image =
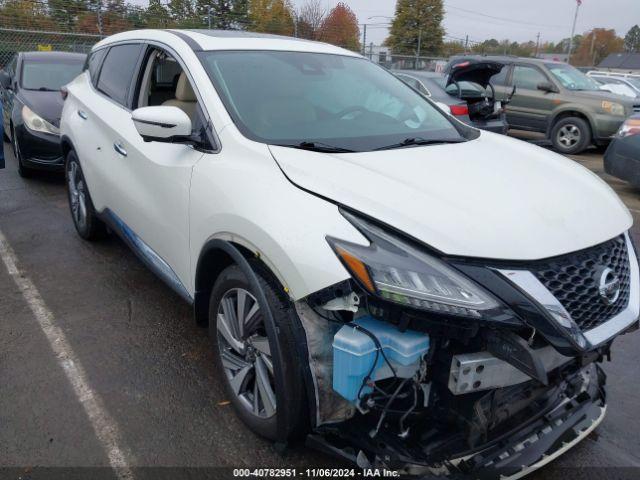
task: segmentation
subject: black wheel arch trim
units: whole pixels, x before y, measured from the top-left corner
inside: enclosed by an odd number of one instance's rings
[[[200,272],[201,264],[207,253],[218,250],[229,256],[234,263],[240,268],[252,288],[261,309],[264,313],[265,325],[268,333],[275,373],[274,377],[275,381],[277,405],[284,405],[285,380],[282,367],[284,361],[283,354],[278,341],[278,328],[276,324],[263,289],[256,274],[247,259],[239,249],[230,242],[219,239],[212,239],[207,242],[201,251],[197,266],[197,272]],[[278,408],[277,417],[277,432],[276,443],[285,446],[287,440],[291,423],[288,418],[289,414],[288,409]],[[199,291],[196,287],[194,306],[194,314],[198,320],[204,311],[208,317],[208,299],[205,292]],[[306,349],[306,337],[300,338],[301,336],[298,328],[293,328],[297,347]],[[304,377],[305,385],[308,393],[308,380],[310,373],[310,368],[307,363]],[[301,358],[307,359],[309,354],[305,353]],[[308,399],[315,398],[315,395]],[[303,344],[299,341],[303,339]]]
[[[584,119],[587,123],[590,129],[590,137],[591,139],[595,138],[594,122],[589,114],[584,111],[574,108],[569,108],[561,110],[552,113],[548,121],[546,132],[547,138],[551,138],[551,133],[557,122],[563,118],[567,118],[574,117]]]
[[[63,157],[66,163],[66,157],[70,151],[76,151],[75,147],[71,139],[66,135],[62,135],[60,140],[61,150],[62,148]]]

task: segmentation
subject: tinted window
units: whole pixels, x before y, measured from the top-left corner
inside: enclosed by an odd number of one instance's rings
[[[100,65],[108,49],[104,48],[94,52],[89,55],[87,62],[87,66],[86,68],[89,72],[89,74],[93,84],[95,85],[98,77],[98,73]]]
[[[505,65],[500,72],[492,76],[490,80],[490,83],[495,86],[498,85],[504,85],[506,84],[506,80],[507,74],[509,70],[509,66]]]
[[[54,91],[58,90],[64,85],[68,83],[81,73],[83,62],[83,58],[73,58],[75,59],[37,60],[24,60],[22,64],[21,87],[27,90]]]
[[[518,65],[514,67],[513,80],[514,85],[519,88],[536,90],[539,83],[548,82],[548,80],[544,74],[536,68],[532,67]]]
[[[401,80],[369,61],[356,57],[310,53],[255,51],[232,52],[202,52],[203,64],[237,126],[249,138],[266,143],[292,146],[307,142],[328,144],[339,148],[360,151],[367,151],[387,146],[411,138],[438,141],[461,141],[461,133],[438,108],[433,106],[422,96],[404,85]]]
[[[128,44],[126,45],[121,45],[110,48],[103,63],[98,81],[97,88],[106,95],[121,104],[127,107],[127,98],[134,73],[142,47],[140,44]]]

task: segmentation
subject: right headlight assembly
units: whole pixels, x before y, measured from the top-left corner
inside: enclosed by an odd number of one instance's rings
[[[326,238],[336,254],[353,277],[366,291],[392,302],[441,314],[458,315],[475,318],[482,318],[482,312],[500,307],[497,300],[475,283],[440,260],[420,250],[404,240],[361,218],[341,210],[342,214],[371,242],[367,247],[331,237]]]

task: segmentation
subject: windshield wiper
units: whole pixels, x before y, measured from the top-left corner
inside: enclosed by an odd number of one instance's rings
[[[24,87],[23,89],[25,90],[32,91],[37,91],[56,92],[60,90],[52,89],[47,87],[29,88]]]
[[[320,142],[314,141],[305,141],[295,144],[277,144],[277,146],[281,146],[285,147],[294,148],[325,153],[351,153],[355,152],[354,150],[343,148]]]
[[[437,145],[435,144],[447,144],[462,143],[467,140],[458,140],[436,139],[426,139],[417,137],[409,137],[398,143],[385,146],[374,149],[377,151],[382,150],[386,150],[397,149],[412,146]]]

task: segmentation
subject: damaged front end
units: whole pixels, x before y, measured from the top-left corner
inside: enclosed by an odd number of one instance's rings
[[[369,246],[351,244],[332,238],[328,241],[354,279],[318,292],[295,304],[305,334],[313,387],[314,432],[307,438],[310,445],[349,459],[362,467],[383,467],[409,474],[454,476],[471,474],[478,478],[519,477],[551,461],[583,438],[601,422],[606,410],[605,375],[597,364],[609,356],[614,337],[638,325],[638,261],[627,233],[590,249],[544,261],[502,263],[453,258],[446,259],[367,220],[342,211],[370,242]],[[617,292],[605,291],[592,275],[601,276],[619,282]]]

